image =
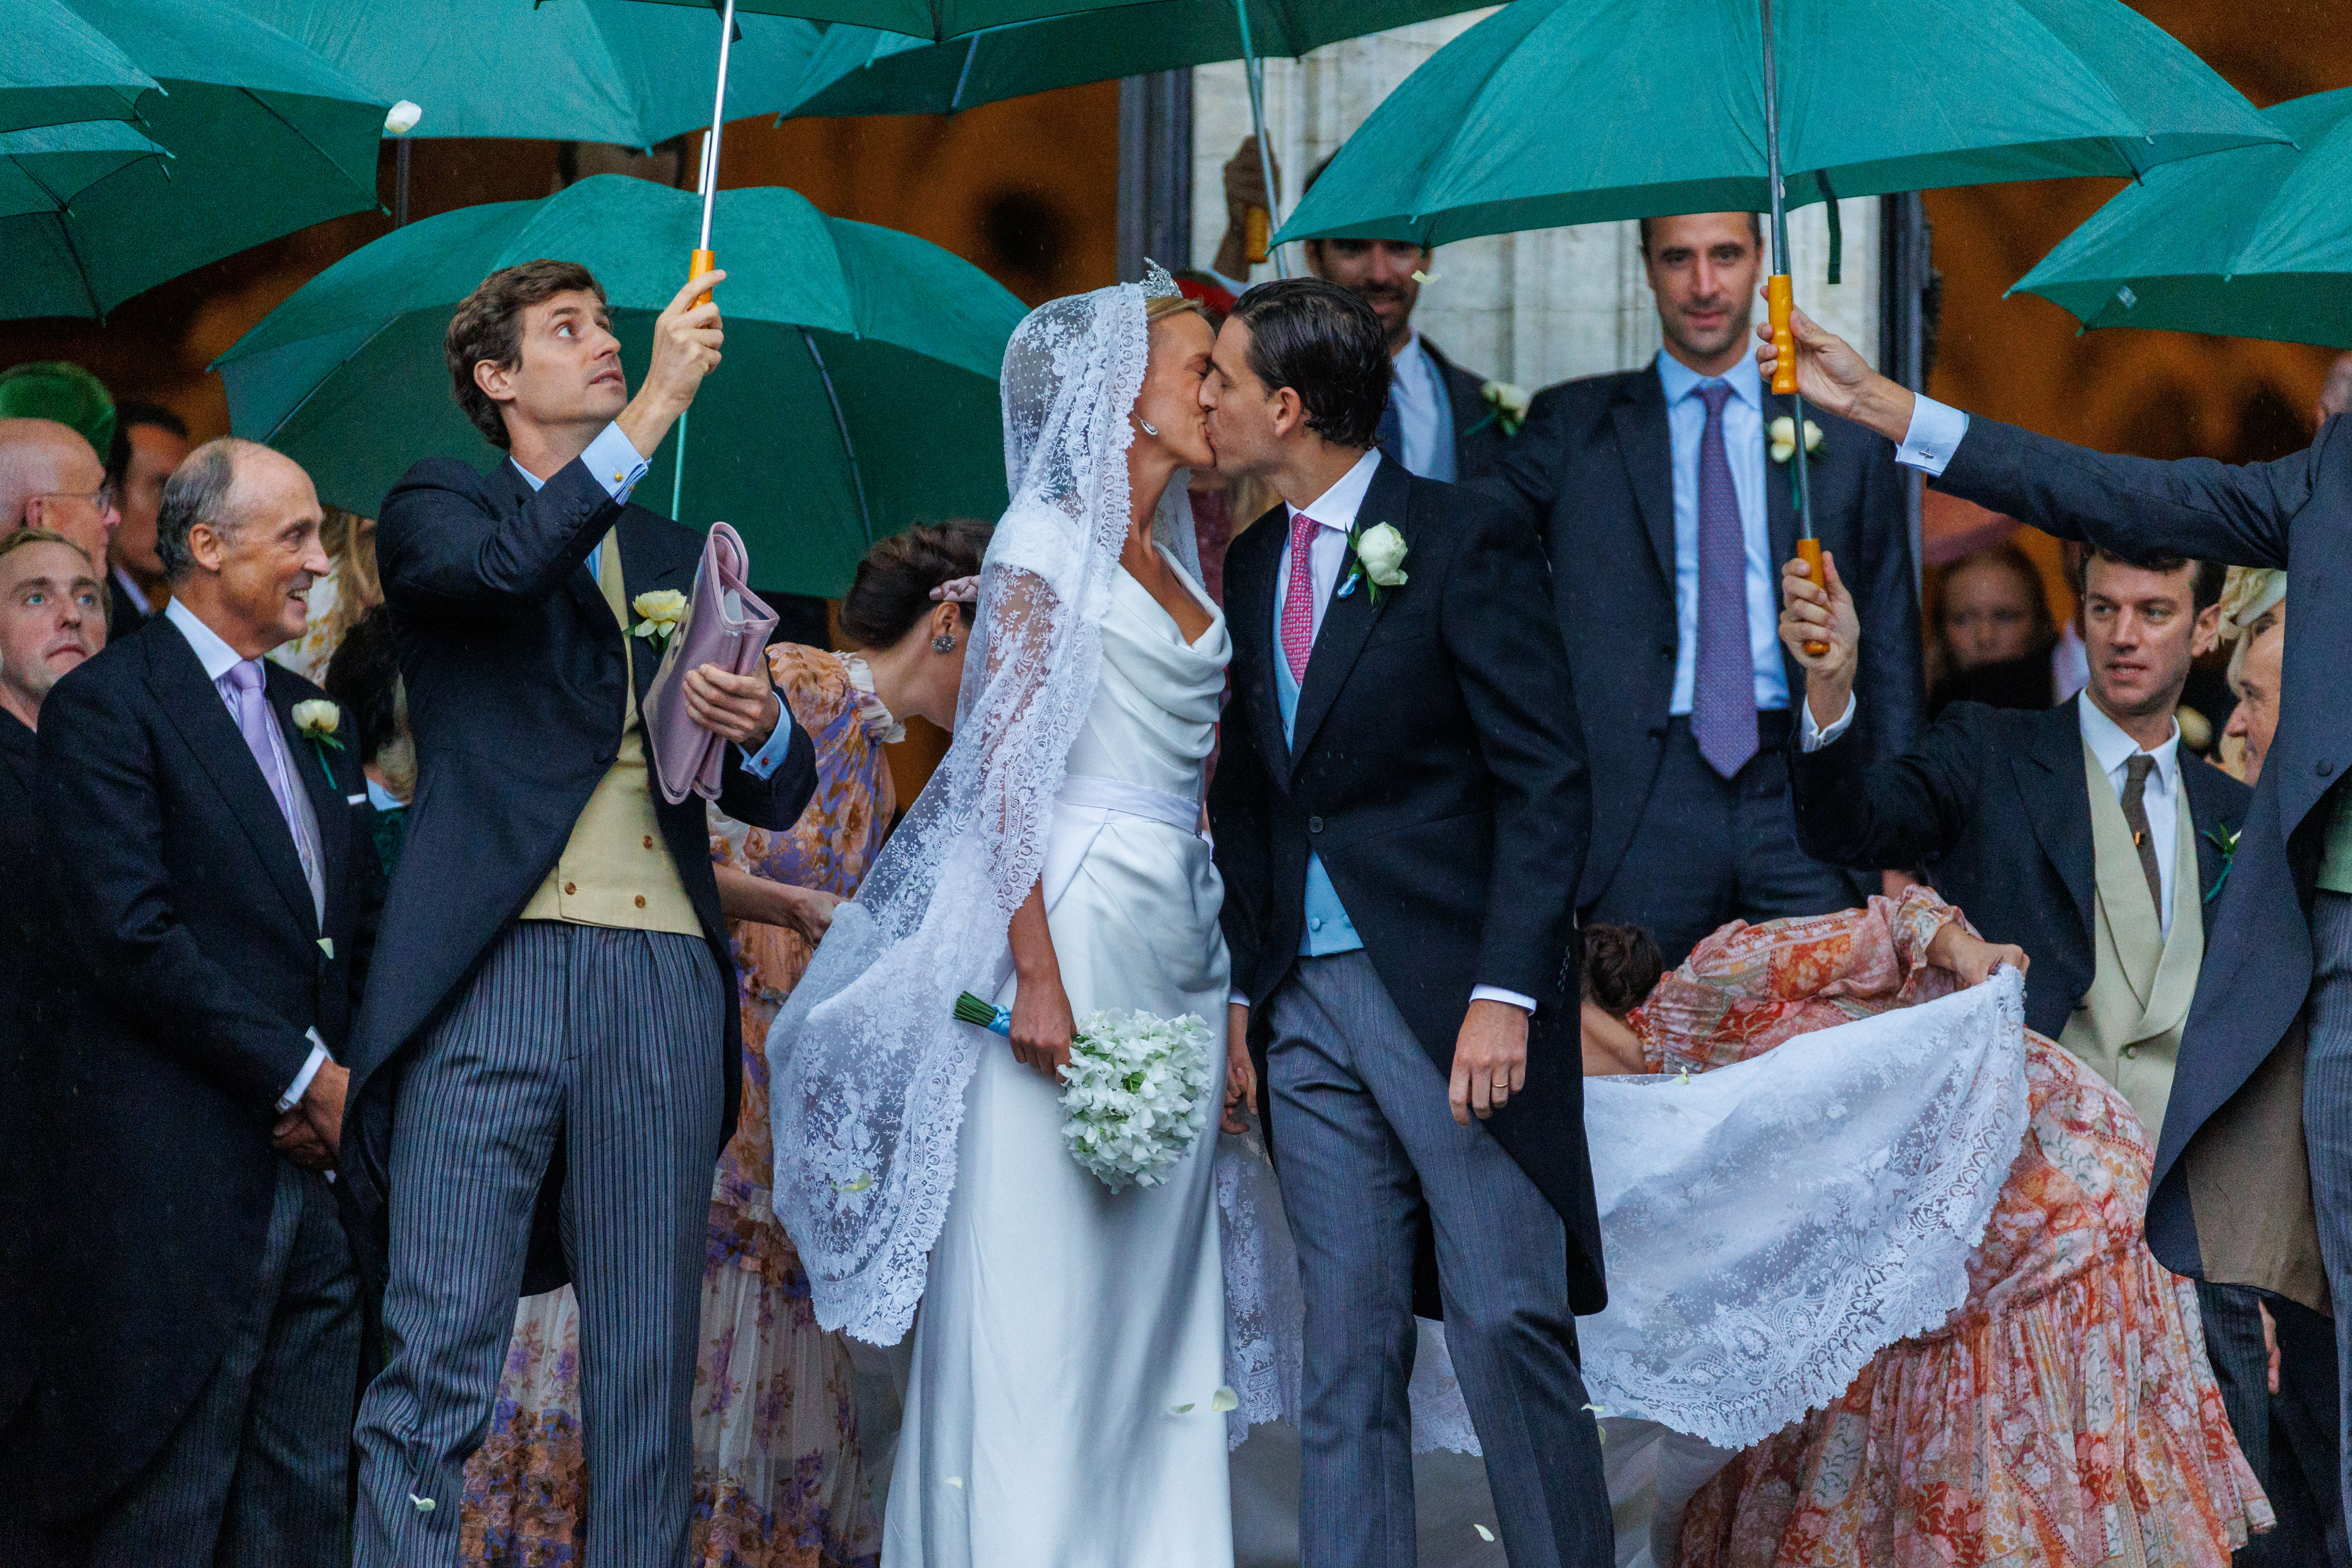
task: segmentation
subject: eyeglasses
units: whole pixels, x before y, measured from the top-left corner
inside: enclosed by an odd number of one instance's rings
[[[85,502],[102,514],[113,507],[116,493],[113,482],[109,479],[91,491],[41,492],[28,499],[56,501],[69,500]]]

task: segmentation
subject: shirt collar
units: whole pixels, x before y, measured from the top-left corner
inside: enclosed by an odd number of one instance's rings
[[[1745,355],[1720,378],[1704,378],[1662,348],[1656,357],[1656,365],[1669,406],[1693,395],[1708,379],[1719,379],[1730,387],[1734,396],[1761,413],[1763,391],[1759,365],[1751,355]]]
[[[1324,492],[1304,508],[1286,505],[1292,521],[1303,512],[1323,526],[1346,533],[1353,525],[1382,455],[1375,448],[1366,450],[1357,463]]]
[[[2086,690],[2077,702],[2081,734],[2103,770],[2111,775],[2124,768],[2130,758],[2141,752],[2137,742],[2098,708]],[[2176,720],[2168,739],[2147,753],[2155,759],[2155,773],[2168,795],[2178,781],[2179,729]]]
[[[366,779],[366,792],[370,805],[380,813],[404,810],[406,805],[371,777]]]
[[[244,661],[241,656],[193,612],[183,600],[175,596],[163,614],[184,635],[199,659],[208,679],[217,682],[234,667]]]
[[[545,481],[531,473],[516,459],[509,456],[509,461],[515,470],[534,493],[544,488]]]

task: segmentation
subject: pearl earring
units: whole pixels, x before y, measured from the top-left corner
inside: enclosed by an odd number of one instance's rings
[[[931,646],[935,652],[944,655],[952,652],[956,645],[956,639],[952,634],[942,633],[931,639]]]

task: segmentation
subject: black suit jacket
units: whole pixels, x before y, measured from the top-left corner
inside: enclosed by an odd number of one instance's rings
[[[1846,736],[1809,754],[1792,739],[1789,760],[1800,838],[1808,854],[1854,868],[1923,865],[1938,891],[1961,910],[1989,942],[2017,943],[2032,960],[2025,1009],[2028,1026],[2056,1039],[2093,984],[2095,971],[2094,837],[2077,699],[2044,710],[1998,710],[1972,702],[1957,702],[1901,757],[1874,763]],[[2181,778],[2196,826],[2200,896],[2210,899],[2227,864],[2212,834],[2235,834],[2245,820],[2252,791],[2185,751],[2179,753]],[[2208,907],[2207,964],[2216,934]]]
[[[641,506],[618,504],[577,458],[534,493],[508,461],[483,475],[455,460],[431,459],[414,467],[385,498],[377,534],[378,559],[394,629],[418,759],[418,784],[384,911],[379,969],[356,1029],[341,1167],[364,1226],[371,1268],[380,1267],[393,1111],[403,1050],[449,1003],[553,867],[591,794],[616,757],[629,690],[624,636],[585,562],[615,527],[627,595],[666,588],[691,593],[704,537]],[[736,749],[729,747],[719,809],[750,825],[781,830],[796,820],[816,783],[812,744],[794,724],[788,759],[764,782],[743,771]],[[721,974],[734,975],[710,859],[704,803],[695,795],[674,806],[655,792],[656,816]],[[563,1160],[552,1160],[524,1282],[526,1293],[552,1289],[568,1278],[551,1222]],[[730,1003],[714,1070],[725,1078],[721,1142],[734,1131],[740,1096],[740,1019]],[[641,705],[660,661],[640,643],[633,664]]]
[[[1671,438],[1663,383],[1655,366],[1566,383],[1539,393],[1496,475],[1478,485],[1542,532],[1554,569],[1551,579],[1594,782],[1592,841],[1578,896],[1589,907],[1608,887],[1629,847],[1664,757],[1679,642],[1675,595],[1675,538]],[[1853,595],[1863,630],[1855,741],[1873,761],[1900,754],[1917,731],[1924,707],[1918,607],[1904,493],[1889,443],[1859,426],[1814,412],[1824,437],[1810,463],[1816,531]],[[1768,521],[1776,563],[1793,557],[1799,530],[1787,468],[1767,460]],[[1801,700],[1803,669],[1783,651],[1791,701]],[[1789,400],[1766,393],[1766,421],[1789,411]]]
[[[1465,484],[1493,472],[1501,462],[1509,441],[1494,409],[1483,395],[1486,379],[1455,363],[1424,335],[1419,342],[1438,372],[1445,391],[1454,437],[1457,482]]]
[[[1570,1238],[1570,1294],[1576,1311],[1597,1312],[1605,1302],[1599,1231],[1583,1128],[1573,886],[1584,849],[1589,791],[1557,629],[1525,587],[1546,571],[1535,537],[1486,500],[1381,462],[1357,516],[1360,529],[1389,521],[1405,537],[1407,584],[1373,597],[1368,584],[1330,601],[1308,665],[1290,744],[1285,741],[1274,680],[1275,572],[1287,532],[1279,510],[1235,540],[1226,558],[1227,604],[1234,647],[1224,745],[1209,799],[1225,896],[1222,917],[1237,989],[1262,1005],[1291,970],[1300,943],[1308,850],[1318,851],[1390,996],[1441,1072],[1446,1072],[1474,985],[1489,984],[1537,998],[1525,1089],[1486,1124],[1564,1217]]]
[[[35,893],[42,886],[40,818],[35,794],[37,740],[35,733],[12,715],[0,710],[0,884],[13,892],[0,906],[0,1431],[19,1410],[32,1385],[33,1280],[43,1246],[33,1231],[47,1178],[35,1157],[42,1075],[54,1048],[45,1043],[41,1003],[49,988],[41,951],[44,903]]]
[[[60,1516],[101,1501],[156,1454],[212,1373],[237,1323],[252,1308],[279,1159],[268,1144],[275,1106],[310,1056],[310,1028],[343,1058],[383,896],[362,774],[352,752],[320,753],[295,732],[290,709],[324,692],[271,663],[265,689],[317,820],[326,895],[321,922],[282,812],[233,718],[179,627],[158,616],[58,681],[41,711],[38,786],[55,955],[70,993],[41,1158],[54,1243],[40,1279],[51,1309],[43,1342],[33,1483],[46,1512]]]
[[[2352,421],[2338,416],[2324,425],[2311,447],[2284,459],[2235,468],[2200,458],[2168,462],[2101,454],[1990,420],[1973,418],[1937,486],[2062,536],[2137,551],[2289,570],[2293,612],[2283,671],[2280,725],[2256,785],[2232,872],[2218,901],[2200,986],[2187,1024],[2152,1177],[2147,1238],[2158,1258],[2179,1274],[2203,1272],[2180,1155],[2195,1134],[2252,1076],[2297,1020],[2311,984],[2313,956],[2308,913],[2330,808],[2320,804],[2352,771],[2352,705],[2343,697],[2342,651],[2352,645]]]
[[[118,641],[127,637],[151,617],[150,613],[141,610],[110,567],[105,573],[108,595],[108,629],[110,641]]]

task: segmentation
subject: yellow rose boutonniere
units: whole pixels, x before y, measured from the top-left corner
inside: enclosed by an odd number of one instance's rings
[[[1769,428],[1769,454],[1775,463],[1786,464],[1794,454],[1794,422],[1792,416],[1784,415],[1773,420]],[[1809,455],[1819,450],[1823,439],[1822,428],[1809,418],[1805,423],[1805,449]]]
[[[633,629],[633,635],[649,641],[656,650],[664,647],[681,624],[689,603],[684,594],[676,590],[656,590],[638,595],[633,599],[631,607],[641,618]]]

